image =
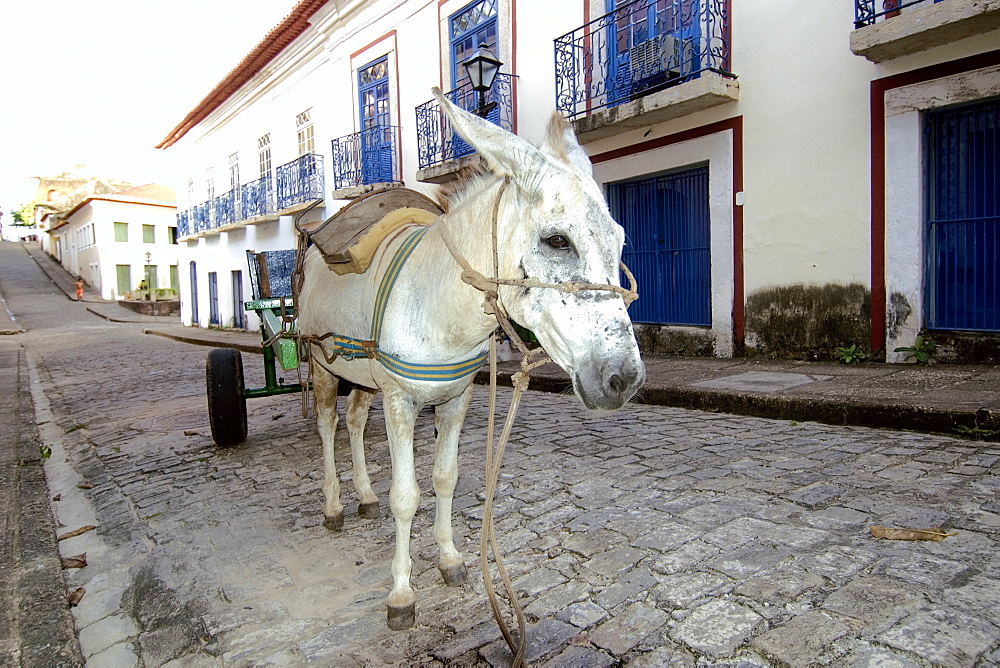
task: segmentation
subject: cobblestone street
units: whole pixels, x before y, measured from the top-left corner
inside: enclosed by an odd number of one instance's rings
[[[731,416],[636,404],[610,416],[589,416],[572,396],[527,394],[502,467],[495,514],[504,561],[529,616],[528,662],[552,666],[732,664],[754,665],[1000,665],[999,445],[914,433]],[[412,535],[418,624],[410,631],[390,632],[384,621],[394,529],[387,498],[391,466],[378,401],[368,429],[370,472],[383,509],[380,520],[358,519],[352,486],[345,484],[345,531],[332,534],[322,526],[322,454],[312,418],[302,418],[298,395],[249,400],[249,441],[231,450],[214,447],[205,410],[204,366],[207,349],[141,334],[141,326],[100,321],[78,305],[37,293],[20,299],[7,293],[7,301],[31,330],[21,338],[29,352],[40,435],[54,450],[46,469],[60,533],[91,523],[99,528],[59,543],[62,555],[88,553],[88,567],[65,571],[69,589],[87,588],[74,613],[87,665],[258,665],[509,664],[509,653],[489,610],[478,565],[487,393],[478,386],[463,434],[455,515],[456,542],[470,568],[470,584],[445,588],[436,567],[431,481],[433,423],[430,411],[422,413],[416,429],[418,479],[424,492]],[[883,541],[869,535],[868,525],[914,528],[942,526],[955,534],[940,542]],[[350,476],[347,434],[341,426],[337,447],[342,480]],[[259,356],[244,355],[248,386],[263,383]]]

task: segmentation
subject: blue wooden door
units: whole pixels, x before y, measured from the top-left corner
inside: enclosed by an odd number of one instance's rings
[[[481,44],[485,43],[490,50],[497,54],[497,0],[477,0],[450,17],[451,71],[453,93],[450,97],[450,101],[468,111],[473,111],[478,108],[479,94],[471,89],[471,84],[466,70],[463,64]],[[473,153],[474,149],[456,133],[452,136],[453,146],[453,157],[459,157]],[[489,112],[487,119],[495,124],[500,125],[500,109],[497,105]],[[494,101],[492,90],[485,93],[485,103]]]
[[[982,331],[1000,331],[1000,194],[1000,99],[931,113],[928,118],[927,256],[927,327],[931,329]]]
[[[221,325],[219,306],[218,285],[217,272],[208,272],[209,303],[209,325]]]
[[[198,286],[196,262],[192,261],[190,264],[189,268],[191,287],[191,302],[192,324],[196,326],[200,324],[199,318],[198,299]]]
[[[644,323],[711,326],[710,219],[708,201],[708,167],[700,167],[682,172],[610,185],[608,195],[612,215],[625,228],[626,238],[623,260],[636,277],[640,299],[629,309],[633,321]]]
[[[361,129],[360,144],[362,180],[363,184],[382,183],[389,183],[393,181],[393,146],[391,132],[388,65],[386,56],[358,70]]]
[[[233,327],[243,329],[247,324],[244,306],[244,301],[242,277],[242,270],[235,270],[231,272],[232,294],[232,303],[234,314],[233,323]]]

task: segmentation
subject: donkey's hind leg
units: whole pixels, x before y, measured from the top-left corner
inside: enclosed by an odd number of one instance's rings
[[[468,574],[464,559],[454,545],[451,516],[453,498],[458,476],[458,446],[460,431],[468,409],[472,393],[472,384],[462,394],[442,404],[435,407],[435,424],[437,432],[436,451],[433,469],[433,484],[436,496],[436,510],[434,535],[439,547],[439,569],[446,584],[450,586],[461,585],[467,581]]]
[[[323,448],[324,470],[324,479],[323,490],[325,499],[324,508],[324,526],[332,530],[338,531],[343,529],[343,505],[340,500],[340,486],[335,457],[335,436],[339,418],[337,414],[337,391],[339,379],[323,369],[315,369],[313,381],[313,389],[317,418],[317,425]]]
[[[368,417],[370,408],[376,395],[375,391],[355,387],[350,393],[347,400],[346,423],[350,438],[352,455],[354,485],[359,498],[358,515],[366,519],[377,519],[380,514],[379,501],[372,489],[366,462],[364,444],[364,432]]]

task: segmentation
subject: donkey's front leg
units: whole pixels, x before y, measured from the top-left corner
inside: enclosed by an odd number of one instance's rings
[[[396,537],[395,552],[391,565],[393,585],[387,599],[387,620],[390,630],[402,630],[412,627],[415,622],[415,595],[410,585],[411,563],[409,544],[412,521],[418,506],[420,493],[415,474],[413,435],[415,422],[420,406],[415,400],[397,390],[386,390],[383,397],[384,411],[392,465],[392,482],[389,496],[391,510],[396,522]]]
[[[447,585],[456,586],[465,583],[469,577],[463,558],[454,545],[451,519],[453,498],[458,476],[458,447],[460,431],[470,403],[472,388],[471,384],[461,395],[435,407],[435,424],[437,431],[436,450],[433,471],[433,483],[436,495],[436,510],[434,535],[439,547],[439,569]]]
[[[313,381],[314,398],[317,415],[317,426],[323,447],[324,469],[323,493],[325,498],[324,509],[324,525],[329,529],[338,531],[343,528],[343,505],[340,500],[340,486],[335,457],[335,435],[338,422],[337,407],[337,391],[339,379],[323,369],[316,369]]]
[[[354,486],[359,498],[358,515],[366,519],[377,519],[380,513],[378,497],[372,489],[367,467],[364,444],[364,432],[370,409],[377,392],[359,388],[355,388],[350,393],[347,400],[346,417],[346,422],[351,444]]]

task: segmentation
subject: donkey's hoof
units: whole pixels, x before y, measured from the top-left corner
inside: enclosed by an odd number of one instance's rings
[[[464,584],[468,581],[468,570],[464,563],[449,567],[439,567],[445,582],[446,586],[458,586]]]
[[[377,500],[375,502],[358,504],[358,516],[364,519],[378,519],[380,516],[380,506]]]
[[[413,627],[415,623],[415,604],[411,604],[399,607],[393,606],[387,606],[387,621],[388,627],[392,630],[405,630]]]
[[[324,527],[333,531],[343,531],[344,521],[343,513],[333,516],[324,516]]]

